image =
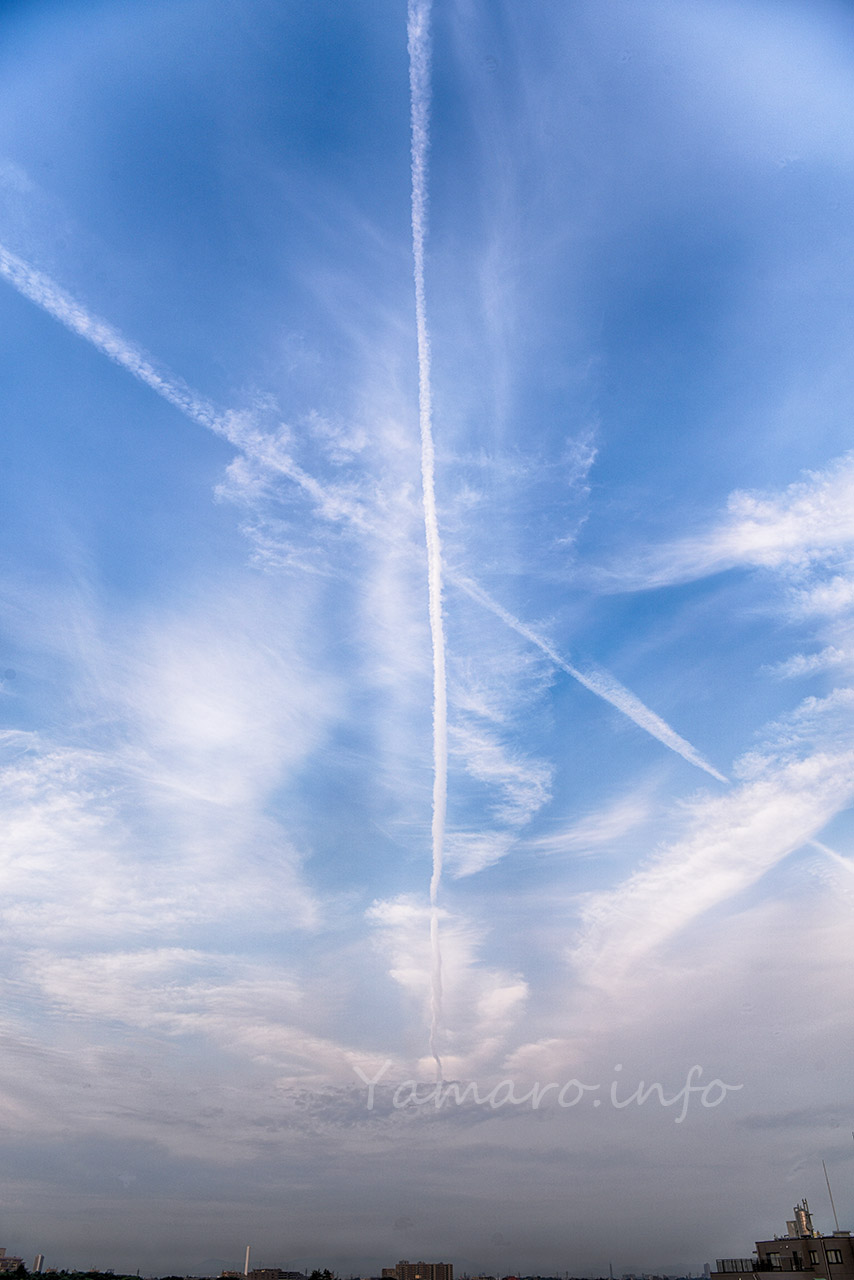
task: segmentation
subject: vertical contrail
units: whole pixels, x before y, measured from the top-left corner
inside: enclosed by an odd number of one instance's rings
[[[441,548],[436,509],[434,472],[435,462],[432,423],[430,342],[426,311],[424,259],[427,207],[427,161],[429,145],[430,47],[429,27],[431,0],[409,0],[407,28],[410,78],[411,123],[411,209],[418,363],[422,485],[428,571],[428,597],[433,659],[433,746],[434,768],[432,828],[432,873],[430,885],[431,931],[431,1017],[430,1048],[436,1064],[438,1080],[443,1076],[438,1044],[442,1009],[442,970],[439,932],[438,897],[442,873],[447,790],[447,699],[442,598]]]
[[[222,437],[239,450],[295,483],[315,504],[321,516],[331,521],[344,520],[363,532],[385,536],[359,503],[354,503],[347,494],[321,484],[297,464],[278,441],[253,426],[242,414],[222,413],[180,379],[160,369],[144,351],[41,272],[0,244],[0,274],[22,295],[85,340],[195,422]],[[413,245],[415,257],[422,428],[424,443],[424,499],[429,555],[432,544],[436,549],[436,595],[438,602],[439,645],[434,642],[441,679],[437,707],[444,714],[444,652],[441,617],[441,580],[433,476],[429,350],[424,301],[423,258],[428,96],[422,96],[416,109],[415,87],[424,95],[429,94],[429,49],[423,27],[419,32],[421,61],[417,75],[410,26],[410,49],[413,60]],[[550,643],[491,598],[477,583],[459,573],[451,576],[456,585],[548,656],[555,664],[674,751],[721,781],[727,781],[697,751],[610,675],[602,670],[579,671],[559,655]],[[434,582],[431,563],[431,621]]]

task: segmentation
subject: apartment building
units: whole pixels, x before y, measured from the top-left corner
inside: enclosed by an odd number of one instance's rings
[[[711,1272],[710,1280],[755,1280],[756,1272],[801,1272],[815,1280],[854,1280],[854,1241],[849,1230],[836,1230],[830,1235],[825,1235],[814,1229],[807,1202],[805,1198],[793,1211],[794,1218],[787,1221],[787,1234],[756,1242],[755,1257],[717,1259],[715,1271]]]
[[[407,1260],[401,1260],[393,1268],[384,1268],[382,1272],[383,1280],[453,1280],[453,1265],[445,1262],[421,1262],[411,1263]]]

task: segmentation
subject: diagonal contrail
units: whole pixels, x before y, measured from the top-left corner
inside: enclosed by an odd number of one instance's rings
[[[320,483],[293,460],[278,441],[249,424],[239,413],[222,413],[180,379],[159,370],[146,353],[64,291],[61,286],[0,244],[0,274],[21,294],[104,354],[188,417],[287,478],[313,500],[326,520],[344,520],[366,533],[385,536],[360,504]],[[554,664],[684,759],[721,781],[727,781],[684,739],[606,671],[581,672],[561,657],[547,640],[511,614],[470,578],[455,572],[452,579],[458,587],[544,653]],[[412,122],[412,222],[416,267],[416,304],[419,308],[419,339],[421,412],[428,428],[424,461],[429,483],[425,483],[425,520],[431,498],[431,525],[438,548],[438,532],[433,481],[433,445],[430,416],[430,356],[424,306],[424,256],[426,151],[426,112],[429,100],[421,100],[420,151],[416,153],[415,98]],[[430,589],[437,588],[439,633],[442,634],[440,558],[430,577]],[[426,79],[429,73],[429,46],[421,50],[420,74]],[[447,718],[443,679],[437,704]],[[420,184],[421,205],[416,205],[416,176]],[[444,645],[439,655],[444,677]]]
[[[0,244],[0,273],[17,291],[137,378],[192,420],[295,483],[313,500],[323,517],[335,521],[345,520],[363,532],[386,536],[360,504],[317,481],[288,455],[279,441],[250,425],[242,415],[220,412],[181,380],[158,369],[149,356],[112,326],[94,315],[52,280]],[[719,780],[726,781],[697,751],[609,673],[600,670],[583,673],[564,660],[549,642],[491,598],[477,583],[461,574],[452,575],[455,585],[542,651],[556,665],[683,758]],[[416,303],[420,297],[419,356],[424,355],[420,368],[422,420],[426,406],[428,435],[425,468],[429,468],[429,486],[425,483],[425,519],[429,494],[432,501],[432,525],[438,545],[433,468],[432,436],[430,414],[429,339],[424,313],[423,262],[425,220],[424,189],[427,156],[420,152],[420,170],[416,170],[415,111],[413,106],[413,241],[422,286],[416,290]],[[426,150],[427,100],[423,102],[419,139]],[[439,560],[436,581],[439,598],[439,623],[441,635],[441,564]],[[416,173],[420,178],[421,202],[416,225]],[[429,74],[429,47],[422,54],[422,75]],[[445,716],[444,679],[439,700]],[[444,676],[444,645],[440,657]]]
[[[94,315],[50,278],[0,244],[0,275],[21,294],[122,367],[189,418],[297,485],[315,504],[321,516],[331,521],[345,521],[362,532],[385,538],[388,534],[352,496],[323,484],[296,463],[279,440],[253,426],[242,414],[221,412],[181,380],[159,369],[147,354],[108,323]],[[423,261],[426,205],[425,194],[428,97],[414,98],[416,88],[425,94],[429,87],[429,45],[424,24],[410,34],[413,81],[413,243],[415,260],[422,426],[426,409],[425,472],[425,521],[428,532],[428,552],[439,549],[435,502],[430,401],[429,337],[424,306]],[[662,719],[608,673],[600,670],[583,672],[563,659],[548,641],[491,598],[476,582],[459,573],[451,578],[459,588],[542,651],[556,665],[684,759],[722,782],[727,780]],[[434,873],[431,883],[431,903],[434,907],[441,870],[441,840],[436,860],[436,817],[444,824],[444,786],[438,807],[434,802]],[[432,1006],[441,1005],[441,975],[437,915],[431,928],[434,962]],[[444,679],[444,644],[438,650],[436,711],[442,718],[433,723],[446,725],[446,699]],[[442,637],[441,596],[441,559],[431,565],[430,588],[437,596],[440,641]],[[446,779],[446,752],[433,780],[437,783]],[[412,5],[423,18],[428,5]]]
[[[672,750],[719,781],[726,783],[728,779],[702,758],[693,746],[679,735],[663,720],[609,673],[595,669],[583,672],[564,659],[549,642],[494,600],[478,585],[463,575],[455,573],[450,575],[451,581],[471,598],[501,619],[505,624],[538,648],[558,667],[599,697],[611,704],[639,726]]]
[[[51,315],[66,327],[88,341],[109,358],[120,365],[191,419],[220,435],[228,437],[225,421],[208,402],[194,393],[179,380],[161,374],[143,352],[125,339],[117,330],[91,314],[52,280],[0,245],[0,274],[24,296]]]
[[[223,438],[240,450],[290,479],[315,501],[322,514],[331,519],[345,518],[364,530],[371,524],[365,512],[345,496],[325,487],[303,469],[287,454],[278,440],[254,427],[239,413],[220,413],[204,398],[187,386],[182,380],[159,369],[145,352],[127,339],[111,325],[94,315],[49,277],[36,269],[0,244],[0,274],[20,293],[127,371],[192,420]]]
[[[434,672],[433,723],[434,784],[433,788],[431,906],[431,1020],[430,1045],[440,1079],[443,1070],[438,1050],[442,1003],[442,983],[438,901],[442,870],[447,788],[447,700],[444,635],[441,599],[441,550],[435,499],[429,337],[426,316],[424,277],[424,246],[426,223],[426,173],[428,138],[430,51],[429,38],[429,0],[411,0],[408,21],[410,69],[412,149],[412,233],[416,310],[423,503],[428,565],[428,596]],[[236,414],[222,414],[180,380],[159,370],[147,355],[112,326],[92,314],[51,279],[0,244],[0,273],[16,290],[134,376],[192,420],[298,484],[328,519],[344,519],[365,531],[378,532],[360,506],[324,486],[298,466],[277,441]]]
[[[845,857],[818,840],[813,839],[806,842],[808,845],[825,855],[837,865],[842,867],[850,874],[854,874],[854,860],[848,857]]]
[[[431,350],[426,308],[424,258],[427,215],[427,165],[429,142],[430,72],[430,0],[409,0],[407,25],[410,83],[411,129],[411,211],[419,387],[422,487],[427,556],[429,613],[433,658],[433,748],[434,770],[432,826],[432,874],[430,884],[431,930],[431,1016],[430,1049],[436,1063],[437,1079],[443,1078],[439,1042],[442,1010],[442,965],[439,933],[438,898],[442,875],[447,793],[448,748],[447,743],[447,694],[442,597],[442,558],[435,497],[435,459],[432,423]]]

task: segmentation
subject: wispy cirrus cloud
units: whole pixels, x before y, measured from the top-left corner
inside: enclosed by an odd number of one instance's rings
[[[73,1015],[174,1037],[201,1035],[218,1051],[239,1054],[271,1068],[280,1084],[286,1073],[291,1084],[337,1077],[349,1080],[349,1053],[344,1047],[316,1034],[305,1025],[310,1019],[305,978],[298,979],[271,959],[256,961],[224,951],[215,953],[179,947],[155,947],[94,952],[84,956],[61,957],[35,950],[26,961],[25,974],[39,989],[42,1000]]]
[[[830,566],[854,543],[854,454],[846,454],[823,470],[813,472],[777,494],[736,490],[729,499],[726,514],[704,532],[687,536],[646,552],[600,574],[599,583],[606,590],[640,590],[687,582],[739,566],[763,567],[800,575],[815,567]],[[846,608],[852,601],[849,581],[833,576],[830,581],[805,589],[804,608]]]
[[[371,525],[360,499],[348,485],[322,484],[293,458],[289,450],[292,437],[289,428],[281,423],[271,432],[257,426],[258,412],[220,412],[210,402],[175,376],[162,369],[140,348],[107,322],[99,318],[48,276],[0,244],[0,273],[15,289],[144,384],[194,422],[228,441],[243,455],[233,463],[221,493],[231,498],[248,494],[257,497],[274,478],[287,478],[304,494],[321,517],[335,524],[343,520],[351,527],[363,530]],[[261,405],[262,416],[269,416],[270,405]]]
[[[524,828],[551,800],[552,767],[544,760],[533,758],[509,747],[493,726],[480,723],[471,718],[464,718],[452,724],[449,735],[451,757],[477,786],[478,801],[474,805],[478,820],[467,827],[462,819],[450,822],[447,842],[447,856],[455,878],[470,876],[491,866],[510,853]],[[473,806],[471,796],[466,809]]]
[[[854,652],[844,650],[834,645],[829,645],[819,651],[807,654],[799,653],[775,665],[765,668],[767,673],[781,679],[793,679],[831,671],[850,666],[854,663]]]
[[[519,842],[518,831],[491,829],[486,824],[479,824],[475,830],[462,830],[458,824],[450,829],[446,842],[446,855],[453,877],[459,879],[476,874],[495,864],[507,856]]]
[[[604,847],[620,842],[625,837],[649,823],[655,812],[650,786],[642,786],[590,813],[544,835],[525,838],[525,851],[552,856],[570,852],[574,856],[601,856]]]
[[[851,576],[834,572],[831,576],[801,588],[796,587],[791,594],[791,606],[794,613],[803,617],[835,618],[849,614],[854,604],[854,581]]]
[[[518,752],[510,752],[491,730],[470,724],[454,724],[451,733],[451,744],[453,752],[470,776],[498,791],[498,798],[491,804],[495,818],[509,826],[521,827],[550,799],[551,768],[543,761],[527,758]]]
[[[585,934],[572,951],[583,980],[611,987],[625,982],[636,966],[668,944],[702,914],[738,896],[784,858],[815,838],[830,820],[854,800],[854,754],[850,746],[850,719],[854,705],[854,691],[844,688],[823,699],[807,699],[792,715],[770,727],[767,745],[747,754],[738,764],[740,780],[724,797],[705,797],[686,807],[687,833],[664,848],[614,890],[593,894],[584,905]]]
[[[764,674],[781,680],[819,676],[844,678],[851,668],[854,609],[854,454],[846,454],[776,493],[736,491],[729,500],[726,513],[703,533],[684,538],[643,554],[601,578],[606,589],[642,590],[694,580],[728,569],[740,568],[766,571],[782,588],[775,607],[789,625],[813,627],[812,639],[821,645],[812,652],[800,652],[762,668]]]
[[[294,569],[323,577],[341,571],[331,568],[326,545],[293,535],[294,522],[276,514],[279,483],[287,479],[328,527],[366,534],[381,547],[385,570],[366,586],[368,598],[377,589],[388,603],[388,572],[399,586],[401,554],[417,564],[414,496],[398,475],[385,484],[348,473],[349,463],[365,454],[366,432],[313,414],[306,421],[307,435],[342,473],[338,479],[319,480],[293,457],[297,443],[294,431],[283,423],[266,433],[254,424],[258,416],[269,417],[275,406],[264,403],[251,413],[221,413],[180,381],[161,371],[140,349],[91,313],[43,273],[0,247],[0,271],[13,286],[200,425],[226,438],[239,450],[218,490],[220,496],[244,505],[250,511],[245,527],[253,542],[255,562],[266,569]],[[497,603],[472,579],[456,573],[453,583],[570,675],[683,758],[720,780],[724,778],[683,738],[606,671],[590,666],[583,671],[564,660],[552,644]],[[506,793],[495,815],[517,829],[548,800],[547,766],[502,756],[496,740],[463,725],[456,732],[456,752],[473,778],[497,785]],[[512,848],[512,833],[459,831],[453,836],[452,851],[458,874],[467,874],[492,864]],[[596,455],[590,439],[586,436],[568,444],[562,464],[574,486],[584,482]],[[421,644],[401,646],[401,609],[395,607],[394,643],[385,647],[395,668],[406,654],[421,654]],[[186,702],[200,673],[191,662],[186,670],[191,679],[175,706]],[[383,609],[373,610],[378,625],[382,627]],[[226,731],[220,707],[219,726]]]
[[[292,599],[285,617],[280,606],[232,583],[222,596],[189,597],[173,607],[137,607],[129,617],[106,616],[96,601],[72,595],[28,592],[18,608],[13,591],[7,618],[30,648],[31,661],[59,662],[70,675],[74,698],[57,710],[51,734],[16,734],[7,739],[2,771],[5,893],[3,909],[6,930],[16,935],[38,918],[40,938],[61,943],[74,935],[84,914],[102,938],[157,933],[206,924],[249,910],[257,894],[276,908],[262,885],[273,886],[296,928],[317,922],[317,903],[301,873],[302,855],[274,800],[324,742],[341,709],[337,682],[303,657],[299,636],[312,617]]]

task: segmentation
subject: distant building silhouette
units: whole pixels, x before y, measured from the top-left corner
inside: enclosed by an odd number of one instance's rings
[[[453,1280],[453,1265],[445,1262],[423,1262],[411,1263],[406,1260],[401,1260],[393,1268],[384,1268],[382,1272],[383,1280]]]
[[[306,1280],[305,1275],[301,1272],[285,1270],[274,1268],[267,1268],[259,1269],[255,1268],[247,1273],[248,1280]]]
[[[229,1271],[220,1272],[220,1280],[308,1280],[303,1273],[296,1271],[284,1270],[277,1268],[256,1268],[247,1272]]]

